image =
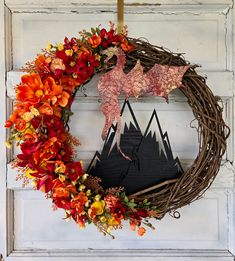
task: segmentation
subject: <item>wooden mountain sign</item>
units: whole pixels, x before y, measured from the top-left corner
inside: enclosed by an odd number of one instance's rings
[[[160,124],[156,111],[154,109],[144,134],[142,133],[133,111],[130,105],[129,101],[125,101],[122,110],[122,114],[124,110],[129,109],[132,119],[129,126],[125,123],[124,129],[120,139],[120,146],[123,152],[131,158],[131,161],[124,158],[118,149],[117,144],[115,140],[116,129],[115,125],[110,128],[101,153],[96,152],[89,166],[87,171],[90,175],[100,177],[102,180],[102,185],[104,188],[117,187],[121,186],[125,188],[126,195],[128,195],[170,179],[179,178],[183,172],[181,165],[178,158],[174,159],[167,132],[163,133]],[[160,136],[159,140],[155,137]]]

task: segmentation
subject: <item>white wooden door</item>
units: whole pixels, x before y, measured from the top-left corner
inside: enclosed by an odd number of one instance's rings
[[[1,127],[0,145],[1,149],[0,166],[0,252],[6,261],[52,261],[83,260],[104,260],[108,258],[115,260],[132,260],[185,261],[234,261],[235,247],[234,233],[235,227],[235,206],[233,153],[234,141],[233,137],[234,121],[234,47],[233,30],[234,12],[232,0],[206,0],[202,1],[188,0],[126,0],[125,21],[129,28],[129,35],[135,37],[145,37],[153,44],[167,47],[172,51],[185,53],[185,57],[192,63],[201,64],[200,73],[208,75],[208,83],[215,94],[222,97],[224,104],[224,118],[233,130],[228,143],[228,148],[218,177],[202,199],[180,209],[181,218],[177,219],[167,216],[161,221],[154,222],[157,231],[150,231],[140,239],[126,227],[121,231],[115,233],[116,239],[112,240],[99,234],[93,226],[80,231],[73,222],[67,223],[63,219],[63,211],[52,212],[50,200],[45,200],[44,195],[29,188],[23,189],[19,183],[15,181],[16,171],[11,169],[10,163],[18,151],[6,152],[4,145],[5,131],[3,124],[6,112],[10,113],[15,96],[13,86],[20,80],[20,73],[16,71],[27,61],[33,59],[48,42],[61,42],[65,36],[77,36],[81,29],[99,25],[107,26],[109,20],[116,21],[116,0],[106,0],[85,1],[81,0],[0,0],[0,67]],[[143,126],[145,125],[153,108],[157,109],[163,128],[168,131],[174,154],[179,156],[185,167],[191,163],[198,150],[196,131],[189,126],[193,116],[185,98],[175,92],[170,98],[170,104],[164,103],[161,99],[149,100],[143,99],[132,105]],[[71,127],[72,133],[81,139],[82,145],[79,149],[79,157],[87,162],[101,145],[100,135],[104,119],[99,109],[99,99],[95,91],[97,78],[87,87],[88,98],[78,97],[73,107],[75,113],[72,119]]]

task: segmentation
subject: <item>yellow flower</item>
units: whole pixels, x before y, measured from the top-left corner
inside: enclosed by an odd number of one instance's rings
[[[64,49],[64,45],[61,43],[60,42],[57,46],[57,48],[60,52],[61,51]]]
[[[34,133],[34,129],[30,128],[27,128],[24,132],[24,134],[33,134]]]
[[[37,171],[31,169],[27,169],[27,171],[25,173],[26,177],[31,178],[29,179],[36,178],[30,174],[37,172]]]
[[[69,49],[65,51],[65,54],[68,56],[72,56],[73,54],[73,50]]]
[[[39,116],[40,113],[39,112],[36,108],[32,107],[30,109],[31,113],[35,116]]]
[[[102,199],[101,201],[97,201],[93,203],[92,202],[91,209],[93,209],[96,213],[96,215],[100,215],[103,214],[104,210],[105,203]]]
[[[101,195],[97,194],[95,197],[96,202],[97,201],[100,201],[101,197]]]
[[[89,188],[86,192],[86,196],[90,196],[91,194],[91,190]]]
[[[31,121],[34,117],[34,114],[31,112],[25,112],[22,116],[23,119],[27,122]]]
[[[55,168],[55,173],[64,173],[66,169],[66,167],[62,161],[56,161]]]
[[[95,54],[95,56],[96,60],[100,61],[101,57],[99,54]]]
[[[11,142],[7,141],[5,141],[5,145],[9,150],[12,146]]]
[[[46,47],[46,50],[51,51],[49,50],[53,47],[52,46],[49,42]]]
[[[106,220],[107,220],[105,216],[101,216],[100,219],[100,221],[104,223]]]
[[[79,187],[79,191],[82,191],[86,188],[85,185],[81,184]]]
[[[75,61],[71,61],[69,65],[72,67],[73,67],[77,64],[76,63]]]
[[[64,175],[60,174],[59,175],[59,179],[62,183],[63,182],[67,179],[66,178]]]
[[[114,217],[110,217],[112,218],[109,218],[108,223],[110,226],[114,226],[119,224],[119,223]]]
[[[107,229],[108,234],[109,233],[113,230],[113,226],[109,226]]]
[[[34,180],[32,182],[33,187],[36,187],[37,186],[37,182],[38,181]]]

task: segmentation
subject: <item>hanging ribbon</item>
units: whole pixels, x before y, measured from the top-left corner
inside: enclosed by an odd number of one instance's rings
[[[117,14],[118,28],[118,32],[119,34],[122,33],[123,28],[124,24],[123,25],[124,21],[123,22],[124,18],[124,0],[118,0],[117,5]]]

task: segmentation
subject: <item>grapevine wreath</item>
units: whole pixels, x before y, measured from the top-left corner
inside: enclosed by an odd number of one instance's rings
[[[14,160],[14,167],[18,168],[21,173],[17,177],[22,179],[25,186],[31,179],[34,188],[45,193],[47,197],[52,199],[54,208],[61,208],[65,210],[65,219],[73,218],[80,227],[85,227],[85,223],[94,223],[102,233],[111,235],[111,230],[121,228],[124,220],[129,221],[132,230],[137,230],[139,236],[145,233],[144,225],[153,228],[149,222],[149,218],[162,219],[167,212],[172,213],[177,217],[176,209],[186,205],[197,199],[208,189],[218,172],[222,157],[226,149],[226,140],[229,134],[229,129],[224,122],[218,97],[215,97],[207,85],[204,78],[195,72],[195,67],[187,63],[181,54],[175,54],[161,47],[154,46],[144,40],[127,37],[127,30],[125,26],[122,34],[117,34],[114,25],[110,23],[110,29],[92,28],[90,33],[84,30],[80,33],[80,38],[65,38],[63,43],[54,45],[50,44],[36,58],[33,62],[27,63],[21,81],[16,87],[16,101],[13,112],[7,121],[5,127],[10,129],[9,139],[6,143],[9,148],[15,140],[20,147],[21,151]],[[102,73],[98,87],[102,100],[101,108],[105,116],[105,126],[102,134],[103,140],[107,135],[108,130],[116,121],[117,136],[116,140],[119,153],[128,161],[132,160],[131,156],[125,153],[120,145],[120,111],[118,101],[118,96],[122,91],[127,99],[131,96],[137,97],[146,93],[167,98],[170,91],[178,87],[185,96],[198,123],[199,147],[198,155],[190,168],[177,178],[164,181],[129,195],[125,191],[122,187],[103,188],[100,178],[90,175],[84,171],[82,161],[75,161],[75,147],[81,143],[69,133],[68,121],[72,114],[71,108],[76,92],[91,79],[93,75]],[[128,76],[129,85],[121,81]]]

